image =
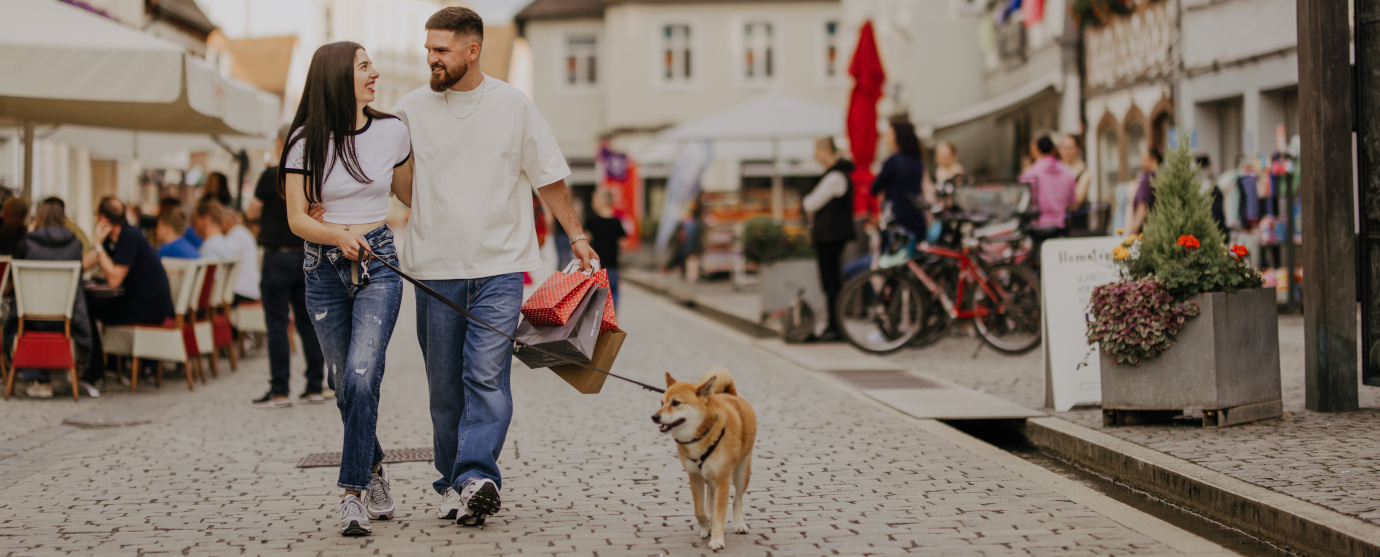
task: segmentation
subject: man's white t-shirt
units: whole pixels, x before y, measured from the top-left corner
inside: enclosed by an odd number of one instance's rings
[[[533,190],[569,177],[570,170],[547,123],[531,101],[522,92],[500,80],[487,76],[474,91],[437,93],[425,86],[405,95],[392,110],[408,124],[415,158],[414,182],[411,212],[400,256],[405,272],[421,280],[473,279],[540,269],[541,264],[534,224]]]

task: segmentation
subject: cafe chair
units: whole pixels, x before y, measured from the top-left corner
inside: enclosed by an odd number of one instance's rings
[[[107,326],[102,336],[106,355],[133,357],[133,372],[131,376],[131,392],[137,392],[140,360],[144,359],[183,364],[189,389],[194,390],[194,376],[198,374],[204,378],[199,357],[200,352],[189,314],[193,295],[197,290],[196,286],[203,282],[205,267],[200,260],[164,258],[162,262],[168,275],[175,316],[158,325],[119,325]],[[155,385],[161,387],[162,375],[161,371],[155,375]]]
[[[193,297],[189,314],[192,318],[189,325],[194,331],[199,356],[205,356],[209,362],[212,377],[218,377],[218,366],[215,349],[213,315],[217,290],[223,279],[223,266],[220,260],[202,260],[204,271],[197,291]],[[201,379],[205,383],[204,367],[202,368]]]
[[[237,370],[237,362],[236,345],[230,317],[231,306],[234,299],[234,286],[238,279],[240,268],[239,261],[231,259],[227,259],[220,262],[221,268],[213,296],[211,305],[208,309],[211,319],[214,352],[218,353],[222,350],[227,351],[232,372]]]
[[[260,335],[267,335],[266,316],[263,306],[262,301],[245,301],[232,309],[232,322],[239,333],[238,343],[242,346],[247,341],[246,335],[252,333]]]
[[[12,396],[16,369],[60,370],[69,372],[74,400],[79,400],[80,389],[73,351],[74,347],[71,331],[71,321],[81,275],[81,264],[77,261],[43,261],[18,260],[8,262],[7,270],[11,269],[14,276],[15,302],[18,319],[18,331],[15,337],[12,357],[7,370],[5,398]],[[27,330],[28,321],[63,322],[62,332],[44,332]]]

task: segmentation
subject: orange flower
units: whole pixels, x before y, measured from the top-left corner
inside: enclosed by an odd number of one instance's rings
[[[1236,256],[1238,260],[1245,257],[1249,253],[1247,248],[1244,246],[1239,244],[1235,244],[1229,251]]]
[[[1177,240],[1177,244],[1187,250],[1196,249],[1200,247],[1200,244],[1198,239],[1192,235],[1182,235]]]

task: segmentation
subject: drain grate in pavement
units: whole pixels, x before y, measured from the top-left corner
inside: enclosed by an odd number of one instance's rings
[[[938,383],[912,375],[900,370],[843,370],[829,372],[834,376],[856,387],[864,389],[940,389],[946,387]]]
[[[412,448],[406,449],[385,450],[384,463],[411,462],[429,462],[434,460],[433,448]],[[297,468],[339,466],[341,461],[341,452],[317,453],[309,454],[300,461]]]

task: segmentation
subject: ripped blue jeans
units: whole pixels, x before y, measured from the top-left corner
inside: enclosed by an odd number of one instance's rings
[[[377,261],[368,261],[368,286],[362,288],[354,284],[353,273],[357,262],[346,259],[339,247],[306,242],[303,267],[306,286],[306,304],[322,349],[328,380],[334,390],[344,426],[344,437],[338,485],[348,490],[365,490],[369,489],[371,469],[382,463],[384,456],[376,434],[381,382],[384,374],[386,349],[394,328],[402,297],[401,278]],[[396,266],[398,261],[392,232],[385,224],[363,235],[375,255]]]

